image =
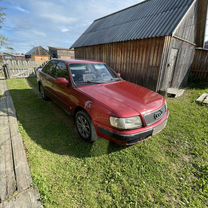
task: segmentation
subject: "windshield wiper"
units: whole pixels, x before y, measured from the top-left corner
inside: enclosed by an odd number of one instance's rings
[[[106,80],[102,82],[100,82],[100,84],[103,83],[108,83],[112,82],[121,81],[123,79],[119,78],[111,78],[110,80]]]

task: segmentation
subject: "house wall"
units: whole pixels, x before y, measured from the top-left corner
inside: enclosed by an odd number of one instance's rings
[[[58,58],[57,51],[57,50],[49,47],[49,54],[50,54],[52,58]]]
[[[198,0],[198,4],[197,19],[197,32],[196,39],[195,43],[196,41],[196,46],[199,47],[204,47],[204,42],[206,29],[207,15],[208,0]]]
[[[74,59],[74,50],[65,49],[61,49],[51,48],[49,46],[49,53],[51,54],[52,58],[67,59]]]
[[[175,36],[188,41],[192,43],[195,43],[196,37],[197,27],[197,19],[198,5],[198,1],[195,1],[195,2],[192,6],[188,12],[188,13],[184,18],[180,24],[180,26],[178,27],[173,35],[174,36]]]
[[[206,49],[199,48],[197,49],[196,50],[195,55],[193,63],[191,67],[191,70],[190,79],[194,81],[208,81],[208,50]]]
[[[74,51],[72,50],[57,50],[57,54],[58,58],[65,59],[73,59],[74,57]]]
[[[37,63],[41,64],[50,60],[50,57],[48,56],[33,56],[32,55],[31,60],[36,62]]]
[[[187,85],[188,79],[190,73],[191,65],[193,61],[195,52],[195,46],[186,42],[179,40],[175,38],[172,38],[172,40],[171,44],[172,44],[171,48],[175,48],[179,49],[179,54],[176,65],[175,70],[173,75],[173,79],[171,85],[171,87],[175,88],[179,88],[184,87]]]
[[[169,88],[180,88],[186,86],[190,72],[192,62],[193,62],[195,51],[195,45],[179,39],[172,37],[166,37],[163,57],[163,61],[161,67],[161,71],[158,85],[157,90],[165,92]],[[168,79],[167,79],[169,71],[168,72],[168,67],[170,63],[170,59],[171,49],[178,49],[178,54],[170,83]]]
[[[157,91],[166,92],[168,88],[180,88],[186,86],[188,80],[189,74],[190,76],[191,65],[193,61],[195,52],[197,30],[198,16],[198,1],[195,1],[186,14],[173,34],[173,37],[166,37],[165,40],[163,55],[162,59],[161,70],[158,81],[157,87]],[[169,67],[171,60],[171,49],[178,49],[178,54],[177,58],[172,75],[171,81],[169,79]]]
[[[155,38],[153,39],[149,39],[117,43],[78,48],[75,49],[75,57],[78,59],[86,59],[91,60],[102,61],[108,64],[112,68],[116,71],[121,73],[121,76],[125,79],[144,86],[156,91],[157,82],[159,74],[164,43],[165,38]]]

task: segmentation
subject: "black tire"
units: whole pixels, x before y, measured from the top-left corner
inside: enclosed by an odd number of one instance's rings
[[[39,83],[39,93],[42,99],[46,101],[49,100],[49,99],[46,94],[44,89],[41,83]]]
[[[93,123],[91,119],[87,113],[83,111],[78,111],[75,116],[75,123],[77,131],[81,138],[87,142],[95,142],[97,140],[97,136],[95,128]]]

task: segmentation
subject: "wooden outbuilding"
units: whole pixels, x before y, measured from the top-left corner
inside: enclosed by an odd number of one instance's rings
[[[47,50],[41,46],[37,46],[39,47],[35,47],[33,48],[25,54],[26,59],[28,59],[34,61],[39,64],[41,64],[50,60],[50,56]]]
[[[49,48],[49,52],[51,56],[51,58],[67,59],[74,59],[74,50],[69,49],[65,48],[59,48],[51,47],[47,47]]]
[[[25,60],[25,55],[23,54],[9,53],[5,52],[1,54],[0,55],[0,61],[8,60],[23,61]]]
[[[200,82],[198,81],[208,82],[208,49],[206,48],[196,48],[194,59],[192,64],[191,69],[190,79],[191,81],[195,81]]]
[[[105,62],[122,75],[125,79],[147,87],[155,91],[162,92],[167,92],[168,88],[180,88],[186,85],[190,71],[190,67],[194,57],[196,47],[204,47],[204,42],[207,11],[207,0],[148,0],[96,20],[89,27],[72,46],[75,50],[75,57],[79,59],[91,59]]]

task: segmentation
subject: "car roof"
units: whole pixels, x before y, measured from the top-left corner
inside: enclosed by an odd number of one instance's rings
[[[54,60],[59,61],[63,61],[67,63],[68,64],[102,64],[105,62],[101,62],[89,60],[85,60],[71,59],[51,59]]]

